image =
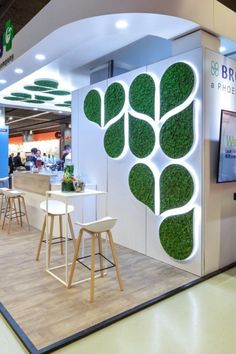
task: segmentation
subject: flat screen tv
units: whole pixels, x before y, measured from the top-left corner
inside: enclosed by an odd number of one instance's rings
[[[236,182],[236,112],[226,111],[228,110],[222,110],[221,113],[220,137],[219,146],[218,170],[217,179],[217,183],[232,182]]]

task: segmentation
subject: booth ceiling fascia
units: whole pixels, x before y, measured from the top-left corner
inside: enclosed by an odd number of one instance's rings
[[[128,0],[121,2],[114,0],[84,0],[51,0],[15,37],[12,51],[5,53],[2,58],[0,64],[14,52],[14,61],[5,68],[0,71],[0,76],[7,75],[8,83],[0,87],[3,89],[38,70],[39,77],[51,77],[43,73],[50,71],[54,72],[57,78],[61,75],[67,78],[68,89],[73,90],[88,84],[88,78],[76,75],[76,69],[101,56],[105,55],[149,34],[171,39],[188,32],[199,29],[199,25],[214,33],[217,24],[213,17],[216,0],[189,0],[161,1],[151,0],[147,2],[140,0]],[[112,31],[111,26],[121,13],[131,19],[137,16],[139,25],[130,30],[129,35],[122,36]],[[77,66],[66,71],[66,66],[71,59],[71,54],[75,48],[74,43],[80,43],[81,55],[77,56]],[[32,60],[32,55],[43,51],[47,51],[47,58],[42,64]],[[160,23],[159,31],[155,31],[150,27],[145,30],[145,16],[150,16],[148,23],[152,17],[156,26]],[[11,73],[16,65],[20,67],[27,62],[27,69],[20,78]],[[104,43],[106,43],[106,50],[101,50],[96,40],[98,32],[104,36]],[[163,26],[163,18],[171,20],[171,26]],[[64,67],[63,74],[58,68]],[[94,26],[95,34],[91,30]],[[225,22],[227,15],[225,11]]]

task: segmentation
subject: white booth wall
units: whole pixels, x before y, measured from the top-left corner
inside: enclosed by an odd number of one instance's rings
[[[236,261],[236,201],[233,200],[233,195],[236,190],[236,183],[216,183],[217,178],[218,158],[221,112],[222,109],[236,112],[236,84],[235,79],[229,78],[229,67],[236,73],[236,65],[235,61],[209,50],[205,50],[204,67],[205,88],[204,101],[204,178],[204,203],[205,249],[204,261],[206,274],[219,269]],[[222,65],[225,65],[227,69],[227,78],[222,78]],[[218,65],[218,70],[215,70],[214,64]]]
[[[98,189],[107,191],[107,201],[102,203],[98,201],[98,209],[97,216],[102,217],[106,215],[118,216],[118,223],[114,230],[115,241],[119,244],[151,257],[198,275],[202,275],[201,222],[201,187],[202,145],[201,141],[202,121],[202,84],[201,77],[203,58],[201,48],[173,57],[102,82],[73,92],[72,97],[72,139],[73,161],[76,168],[76,172],[83,176],[87,182],[96,184]],[[84,100],[88,92],[94,88],[104,91],[113,82],[124,82],[129,86],[134,78],[141,73],[150,73],[156,77],[157,83],[167,68],[177,62],[187,62],[194,68],[196,80],[194,99],[194,123],[195,137],[194,146],[185,162],[192,167],[196,176],[195,187],[197,191],[189,206],[195,208],[194,223],[194,250],[191,257],[183,261],[178,261],[169,256],[163,249],[159,240],[158,231],[160,224],[160,218],[132,195],[128,183],[130,167],[138,160],[129,151],[123,159],[112,159],[108,157],[103,146],[104,130],[86,118],[84,112]],[[152,161],[161,171],[170,161],[161,160],[161,153],[157,152]]]

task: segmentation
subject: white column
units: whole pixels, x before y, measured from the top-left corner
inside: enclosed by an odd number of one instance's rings
[[[0,127],[6,126],[5,125],[5,107],[0,107]]]

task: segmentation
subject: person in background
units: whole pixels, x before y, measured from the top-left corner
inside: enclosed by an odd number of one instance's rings
[[[9,174],[12,174],[14,170],[14,164],[13,157],[14,159],[14,155],[13,153],[9,155],[8,162],[9,170]]]
[[[71,158],[71,146],[69,145],[65,145],[64,147],[62,159],[64,163],[65,161],[65,160],[69,158],[70,160]]]
[[[31,155],[29,157],[29,161],[33,162],[34,164],[35,165],[36,165],[37,155],[38,149],[36,148],[32,148],[31,151]]]
[[[44,163],[45,165],[48,161],[48,158],[46,153],[43,153],[42,160]]]
[[[22,160],[21,162],[20,152],[16,153],[18,154],[13,158],[14,167],[16,168],[22,166]]]

